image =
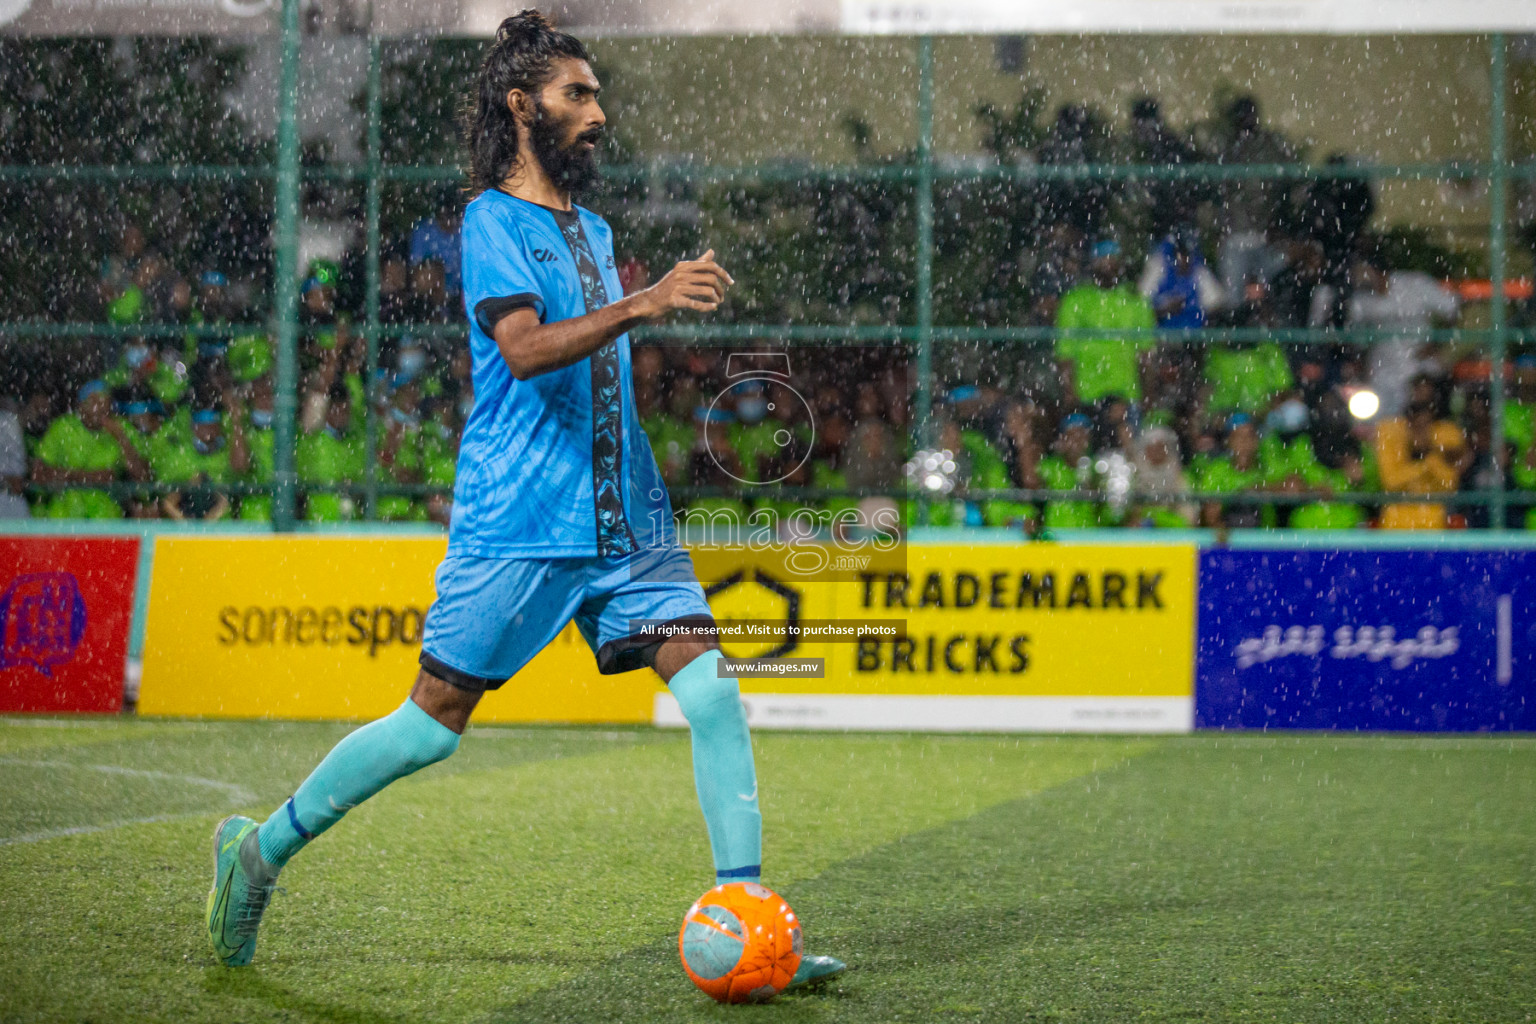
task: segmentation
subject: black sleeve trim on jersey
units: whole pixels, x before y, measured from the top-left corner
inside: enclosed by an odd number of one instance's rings
[[[533,293],[521,293],[511,296],[486,298],[475,305],[475,320],[486,335],[493,337],[496,324],[507,315],[520,308],[533,308],[543,324],[545,316],[545,305],[541,296]]]

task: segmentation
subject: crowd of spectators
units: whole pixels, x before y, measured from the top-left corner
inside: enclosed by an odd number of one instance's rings
[[[271,520],[276,399],[274,350],[267,333],[240,331],[251,318],[245,302],[216,268],[187,274],[147,246],[142,228],[126,222],[116,247],[101,264],[100,295],[104,319],[119,326],[153,325],[158,331],[129,335],[108,364],[75,373],[87,379],[65,389],[41,384],[0,412],[0,470],[8,485],[0,516]],[[382,520],[448,522],[459,435],[473,399],[467,350],[430,330],[419,337],[395,333],[379,339],[375,372],[368,376],[366,339],[358,328],[358,313],[340,302],[341,268],[335,260],[312,259],[301,287],[296,467],[300,517],[317,522],[357,519],[367,514],[368,414],[374,412],[374,516]],[[458,271],[453,249],[431,234],[443,226],[431,217],[413,236],[409,253],[391,254],[381,265],[380,314],[384,324],[430,326],[451,323],[458,308],[449,275]]]
[[[868,510],[880,493],[908,522],[1019,526],[1032,531],[1125,525],[1154,527],[1431,528],[1490,525],[1486,507],[1449,496],[1502,486],[1515,493],[1504,525],[1536,528],[1535,362],[1518,358],[1511,368],[1504,451],[1492,452],[1488,359],[1472,347],[1441,340],[1462,314],[1456,293],[1428,274],[1393,267],[1368,229],[1375,201],[1365,178],[1342,174],[1306,180],[1156,181],[1146,187],[1148,237],[1118,238],[1098,214],[1097,185],[1059,184],[1064,217],[1045,226],[1027,278],[1035,325],[1061,329],[1052,342],[942,362],[926,434],[913,417],[914,387],[905,358],[893,349],[800,350],[789,374],[738,380],[721,350],[636,347],[633,372],[639,411],[666,481],[698,510],[746,513],[758,507]],[[115,324],[183,325],[187,334],[130,336],[113,359],[65,392],[37,390],[0,412],[0,516],[270,519],[275,395],[271,339],[220,327],[253,320],[251,299],[215,268],[179,269],[128,222],[100,268],[101,317]],[[376,372],[368,376],[359,250],[355,245],[310,258],[301,291],[297,464],[303,518],[334,522],[364,515],[369,411],[376,459],[373,515],[381,519],[447,522],[459,433],[474,401],[468,354],[452,331],[423,329],[462,322],[456,212],[446,205],[381,256]],[[1165,125],[1152,99],[1131,107],[1131,136],[1144,163],[1277,164],[1297,155],[1246,96],[1232,103],[1220,147],[1209,149]],[[1276,341],[1268,332],[1305,328],[1374,330],[1373,343]],[[912,472],[926,440],[944,470],[935,478]],[[1059,137],[1069,140],[1082,112],[1063,108]],[[1235,340],[1203,341],[1205,328],[1236,328]],[[626,260],[626,283],[646,280],[646,268]],[[999,496],[1003,490],[1075,493]]]
[[[1503,526],[1536,528],[1536,447],[1532,443],[1532,413],[1536,406],[1536,360],[1517,347],[1508,374],[1504,451],[1491,451],[1490,366],[1485,349],[1451,340],[1464,312],[1451,283],[1392,263],[1385,242],[1369,230],[1376,202],[1369,180],[1342,154],[1332,154],[1311,178],[1157,179],[1139,187],[1147,234],[1129,237],[1112,227],[1105,183],[1062,182],[1030,263],[1031,326],[1059,328],[1048,358],[1023,358],[1015,366],[989,355],[948,361],[938,430],[943,448],[961,457],[958,493],[993,488],[1001,463],[1013,488],[1075,490],[1101,499],[1019,503],[959,500],[937,519],[992,523],[1023,519],[1049,528],[1121,525],[1308,528],[1488,526],[1486,505],[1448,495],[1503,487],[1513,493]],[[1170,128],[1153,99],[1136,100],[1130,111],[1131,163],[1269,165],[1295,162],[1297,147],[1265,124],[1253,97],[1233,99],[1218,130],[1201,139]],[[1035,157],[1042,163],[1081,161],[1088,113],[1064,106]],[[1323,331],[1323,341],[1288,342],[1285,331]],[[1422,495],[1423,501],[1372,500],[1372,494]]]

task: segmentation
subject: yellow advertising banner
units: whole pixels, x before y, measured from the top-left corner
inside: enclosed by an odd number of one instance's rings
[[[731,657],[825,658],[825,678],[742,678],[742,689],[764,724],[880,727],[882,707],[887,727],[919,728],[952,712],[953,727],[1084,727],[1107,720],[1129,728],[1140,715],[1179,728],[1192,713],[1196,552],[1191,545],[912,546],[866,570],[799,579],[784,571],[784,558],[738,549],[693,551],[718,621],[769,623],[773,630],[762,639],[725,642]],[[162,538],[155,552],[140,708],[147,715],[368,719],[397,707],[414,677],[434,571],[446,548],[442,539],[264,538]],[[568,627],[528,668],[482,703],[476,721],[673,722],[664,690],[650,671],[603,677],[575,627]],[[897,636],[859,637],[861,622],[902,624]],[[818,625],[844,634],[836,643],[805,638]],[[971,699],[962,713],[936,699]]]
[[[446,539],[315,537],[190,538],[164,537],[156,540],[139,703],[140,714],[301,719],[370,719],[388,713],[404,700],[415,678],[425,616],[434,596],[433,575],[446,550]],[[475,713],[477,722],[650,722],[658,680],[651,672],[600,676],[589,648],[574,626],[568,626],[514,681],[487,695]]]
[[[780,657],[819,656],[827,658],[827,679],[771,680],[774,692],[1074,696],[1190,696],[1193,678],[1196,553],[1192,546],[1094,546],[1023,544],[1015,546],[913,546],[906,549],[904,568],[883,567],[839,582],[759,580],[744,559],[740,582],[711,586],[713,607],[720,620],[786,617],[792,604],[799,619],[848,623],[894,620],[906,623],[906,637],[776,647]]]

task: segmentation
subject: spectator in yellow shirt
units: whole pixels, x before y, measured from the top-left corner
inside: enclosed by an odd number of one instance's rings
[[[1417,399],[1409,404],[1405,416],[1387,419],[1378,426],[1376,441],[1381,485],[1387,491],[1429,494],[1454,492],[1471,461],[1472,454],[1459,427],[1448,419],[1437,418],[1436,404],[1431,400]],[[1446,507],[1440,504],[1396,503],[1383,507],[1380,523],[1382,529],[1439,529],[1446,527]]]

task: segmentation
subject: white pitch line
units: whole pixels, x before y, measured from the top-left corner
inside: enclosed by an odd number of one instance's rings
[[[78,826],[12,836],[0,836],[0,846],[31,843],[69,836],[93,833],[132,825],[164,822],[188,818],[206,816],[207,812],[188,812],[176,814],[151,816],[124,820],[103,824]]]
[[[254,794],[237,784],[193,775],[185,775],[111,765],[87,764],[59,761],[0,758],[0,765],[48,769],[59,768],[96,771],[103,773],[143,778],[159,781],[188,783],[222,790],[234,801],[245,803],[254,801]]]

